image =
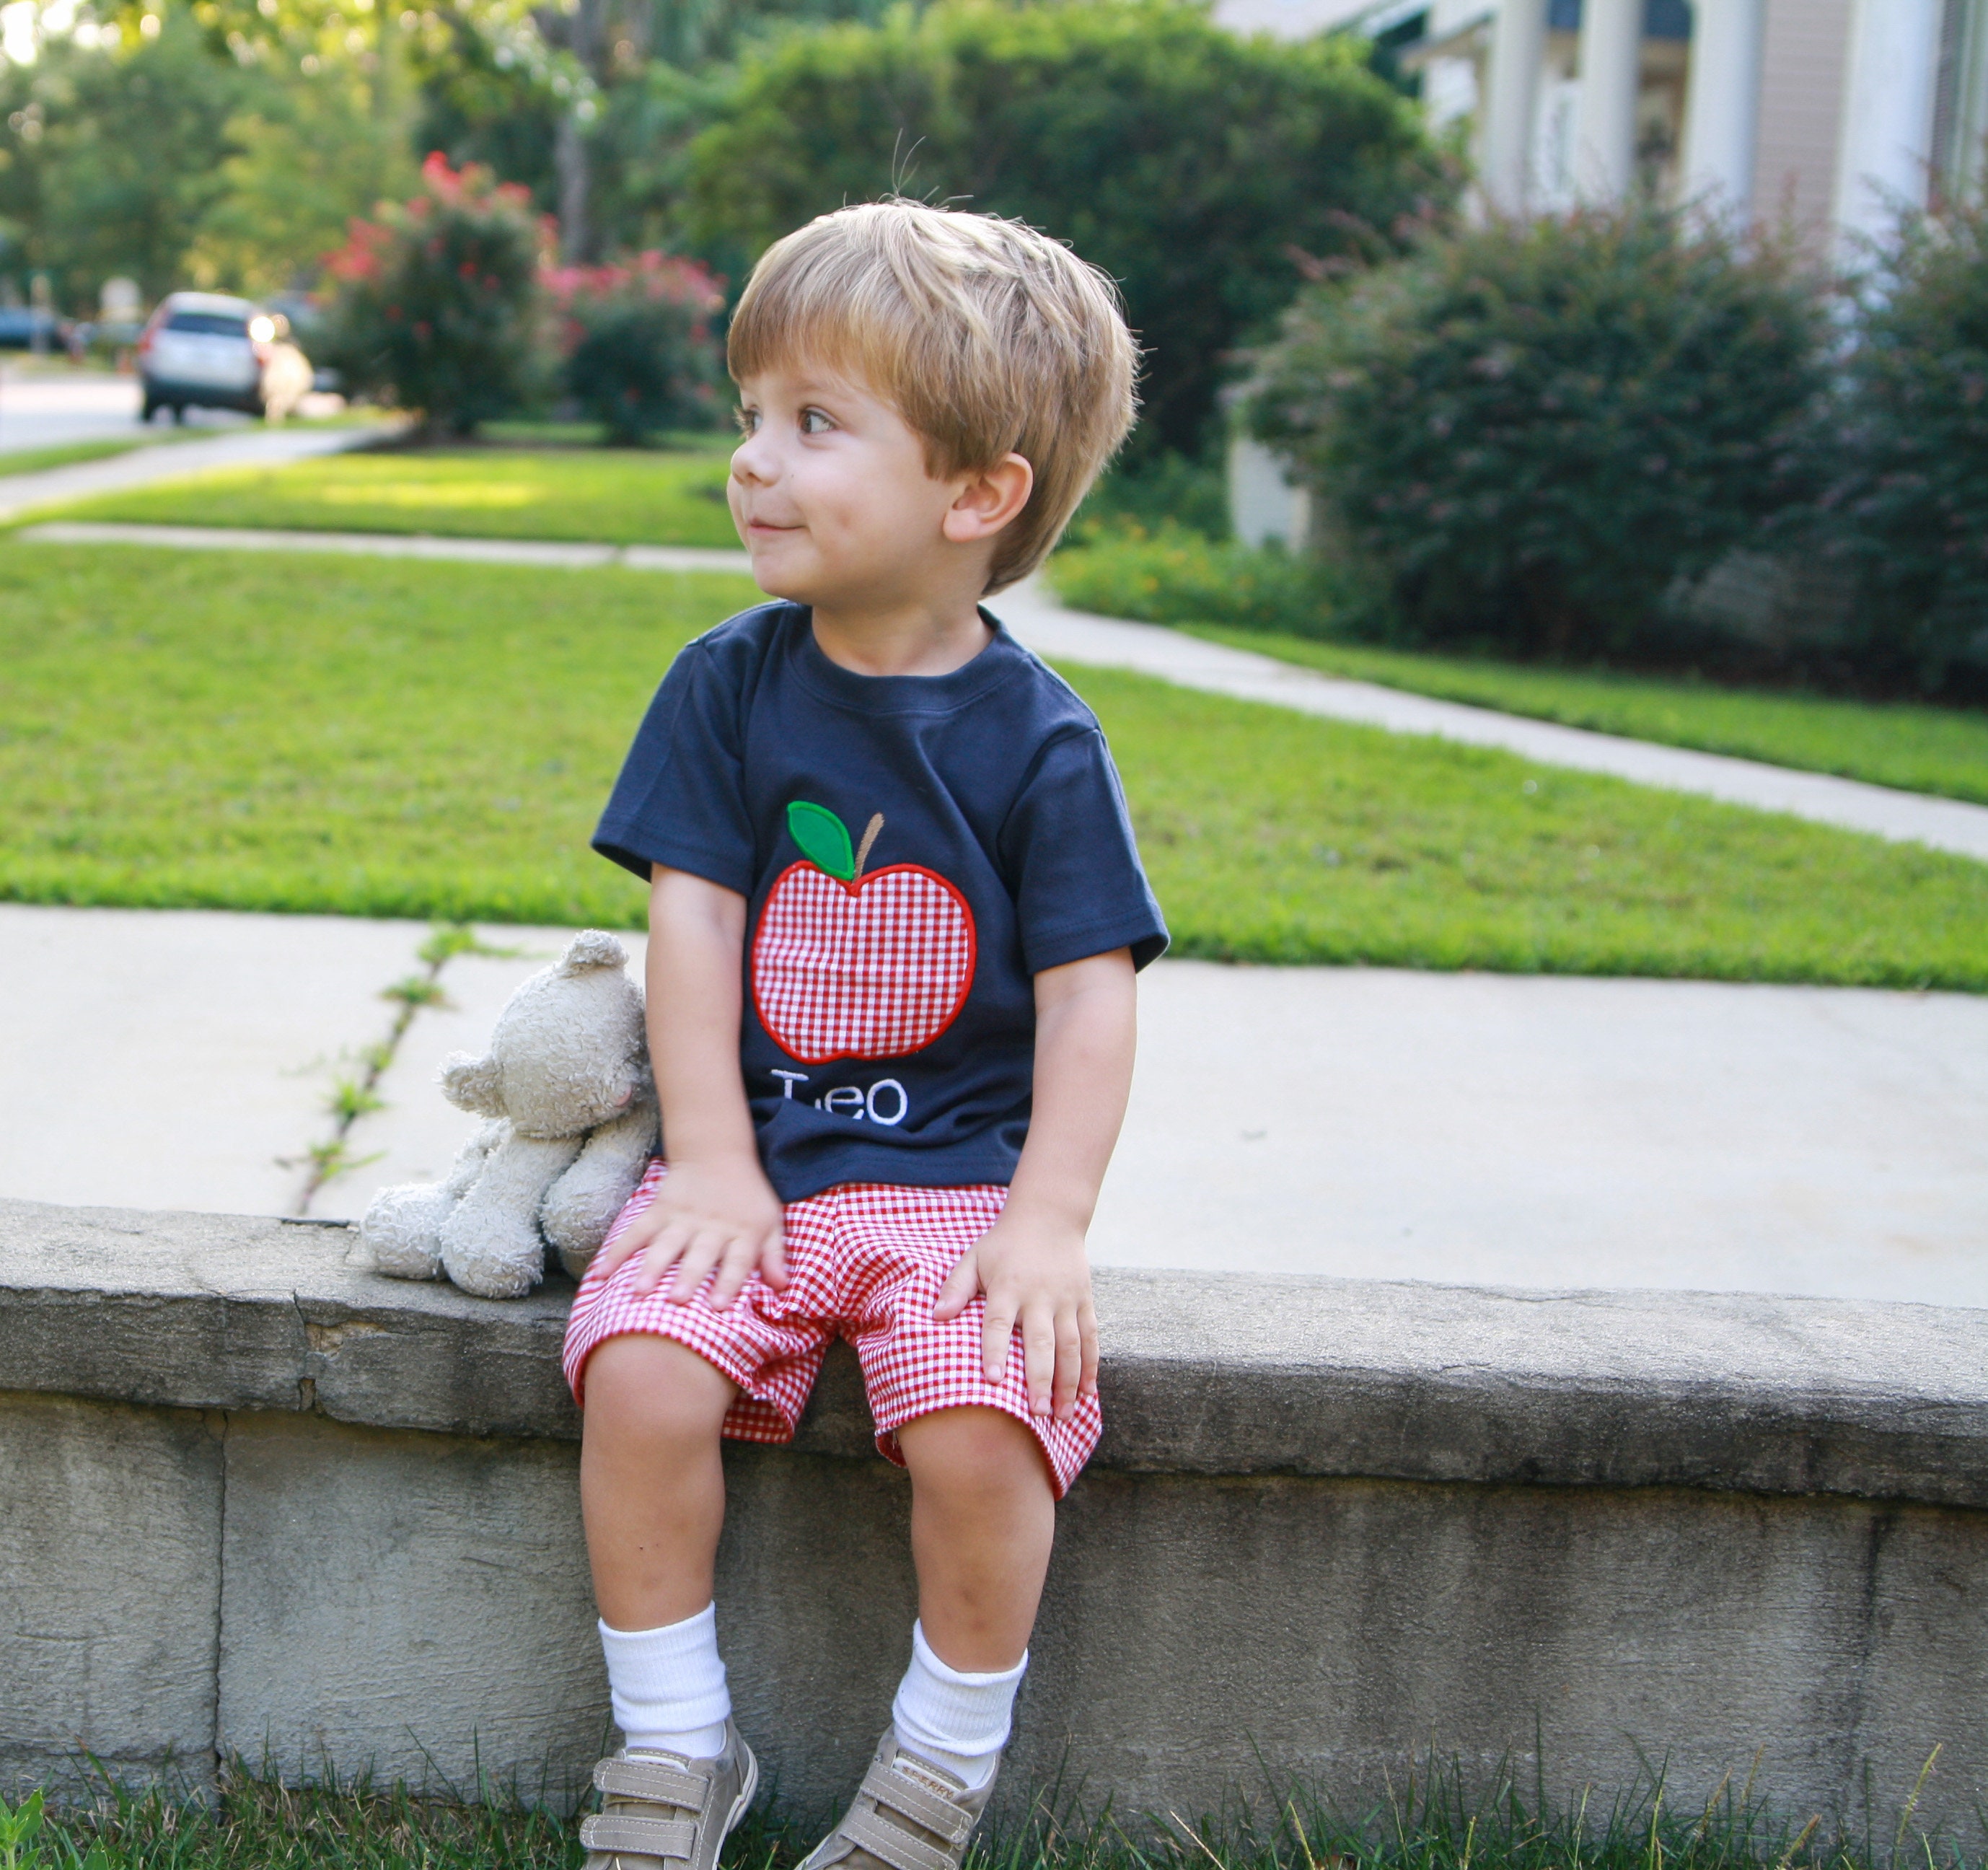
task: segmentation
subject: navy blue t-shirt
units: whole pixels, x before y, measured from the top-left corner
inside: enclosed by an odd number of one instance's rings
[[[1027,1130],[1033,1076],[1034,973],[1125,946],[1141,967],[1165,950],[1167,932],[1140,863],[1117,779],[1096,717],[1064,682],[1001,628],[973,661],[941,677],[865,677],[832,662],[817,646],[806,608],[772,603],[743,613],[687,645],[665,675],[632,746],[593,841],[595,848],[647,880],[654,864],[691,872],[744,895],[749,902],[741,1059],[762,1158],[779,1196],[796,1201],[845,1181],[945,1186],[1010,1180]]]

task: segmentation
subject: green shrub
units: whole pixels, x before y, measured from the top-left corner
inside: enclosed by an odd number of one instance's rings
[[[1079,509],[1071,527],[1073,543],[1080,543],[1097,531],[1128,521],[1151,530],[1170,522],[1215,539],[1227,537],[1229,529],[1229,499],[1225,468],[1219,457],[1195,458],[1171,451],[1152,449],[1130,459],[1121,458],[1104,471]]]
[[[1050,582],[1066,604],[1093,613],[1164,624],[1212,623],[1316,637],[1332,634],[1345,604],[1345,592],[1320,563],[1275,548],[1253,549],[1236,542],[1218,542],[1182,526],[1166,523],[1151,531],[1131,522],[1090,527],[1052,558],[1047,569]]]
[[[1743,249],[1726,231],[1641,205],[1523,222],[1503,221],[1423,241],[1410,256],[1303,293],[1264,359],[1253,420],[1259,434],[1293,460],[1340,536],[1370,560],[1392,597],[1392,630],[1411,641],[1476,641],[1527,654],[1661,653],[1661,601],[1668,586],[1706,571],[1795,496],[1796,438],[1821,386],[1822,303],[1786,252],[1770,245]]]
[[[1165,448],[1198,455],[1212,438],[1216,387],[1232,347],[1266,325],[1297,292],[1309,257],[1342,255],[1452,189],[1411,103],[1365,68],[1361,47],[1344,38],[1280,42],[1223,32],[1191,0],[1084,0],[1020,7],[984,0],[944,0],[921,13],[894,8],[882,22],[799,31],[746,56],[732,97],[691,148],[688,188],[699,239],[739,238],[755,252],[816,214],[896,190],[1019,218],[1064,241],[1121,282],[1130,321],[1148,350],[1136,451]]]
[[[438,154],[424,163],[422,191],[405,204],[383,204],[374,221],[353,221],[347,246],[326,262],[336,285],[330,326],[330,357],[350,387],[418,412],[428,427],[448,433],[469,434],[478,423],[518,406],[530,393],[537,336],[539,265],[546,232],[522,188],[496,184],[489,170],[472,165],[458,173]]]
[[[1824,459],[1840,466],[1819,499],[1814,544],[1856,568],[1861,598],[1849,653],[1871,678],[1931,691],[1988,689],[1988,206],[1976,205],[1905,221],[1868,283],[1835,425],[1825,438]]]
[[[699,263],[649,251],[623,264],[553,270],[544,280],[560,318],[566,391],[587,414],[607,426],[610,441],[630,446],[661,430],[711,428],[722,411],[718,386],[725,380],[722,357],[711,322],[724,303],[716,281]]]

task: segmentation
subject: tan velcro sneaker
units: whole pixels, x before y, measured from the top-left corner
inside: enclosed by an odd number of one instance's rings
[[[593,1781],[602,1795],[602,1810],[582,1821],[579,1836],[589,1853],[583,1870],[714,1870],[723,1840],[742,1818],[758,1787],[757,1761],[729,1719],[723,1749],[715,1758],[692,1760],[668,1753],[624,1750],[597,1763]]]
[[[971,1834],[991,1797],[995,1780],[972,1791],[945,1769],[899,1747],[892,1726],[886,1729],[850,1810],[834,1830],[810,1853],[799,1870],[954,1870],[962,1864]]]

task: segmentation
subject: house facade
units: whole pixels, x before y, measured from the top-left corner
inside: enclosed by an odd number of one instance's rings
[[[1467,117],[1485,201],[1505,212],[1551,211],[1584,200],[1618,199],[1640,183],[1673,200],[1692,201],[1753,221],[1792,223],[1807,238],[1848,254],[1887,227],[1901,206],[1922,207],[1980,186],[1988,124],[1988,0],[1426,0],[1418,5],[1394,0],[1346,22],[1385,39],[1405,66],[1421,72],[1426,108],[1439,125]]]
[[[1740,220],[1790,226],[1817,255],[1853,262],[1906,208],[1932,206],[1982,188],[1988,138],[1988,0],[1219,0],[1215,16],[1236,29],[1296,36],[1337,27],[1366,32],[1418,79],[1431,126],[1466,136],[1481,206],[1510,214],[1550,212],[1622,198],[1638,187]],[[1232,464],[1232,508],[1244,537],[1302,536],[1305,509],[1255,444],[1244,442]]]

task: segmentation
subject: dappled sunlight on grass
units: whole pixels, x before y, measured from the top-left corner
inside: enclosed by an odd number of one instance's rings
[[[724,496],[729,458],[712,451],[475,448],[390,449],[340,455],[272,468],[229,469],[92,499],[36,516],[147,523],[440,533],[455,536],[735,548],[739,543]]]

